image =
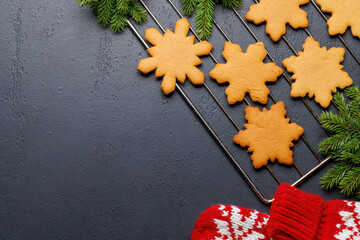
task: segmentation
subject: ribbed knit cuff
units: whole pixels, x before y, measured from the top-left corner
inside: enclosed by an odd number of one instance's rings
[[[274,199],[270,211],[270,218],[268,224],[268,236],[277,240],[287,240],[291,239],[308,240],[314,239],[320,222],[323,202],[320,196],[305,193],[287,184],[283,184],[278,187],[276,194],[275,192]]]

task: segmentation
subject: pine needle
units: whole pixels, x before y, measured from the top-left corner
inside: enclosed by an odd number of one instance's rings
[[[348,197],[353,195],[353,194],[359,186],[360,184],[360,167],[353,167],[347,172],[341,180],[339,184],[339,188],[341,189],[340,193],[341,193]]]
[[[186,15],[191,16],[196,8],[196,32],[201,40],[207,40],[211,36],[213,27],[214,15],[214,10],[215,4],[222,2],[223,7],[231,9],[236,9],[242,6],[242,0],[221,0],[223,1],[215,0],[182,0],[182,10]]]
[[[214,7],[215,3],[214,0],[202,0],[204,1],[200,1],[197,7],[196,12],[196,26],[197,30],[196,31],[198,35],[201,40],[207,40],[211,35],[213,26],[214,14]]]
[[[131,18],[139,24],[144,23],[147,19],[146,10],[144,10],[137,0],[75,0],[80,7],[87,5],[96,15],[99,23],[105,27],[109,25],[112,31],[117,32],[123,31],[127,25],[127,19]],[[215,0],[182,0],[182,9],[185,14],[191,16],[196,8],[196,31],[201,41],[202,40],[207,40],[212,34],[214,15],[214,8],[217,3],[222,3],[223,7],[231,9],[236,9],[242,6],[242,0],[221,0],[223,1]]]
[[[358,87],[354,86],[351,86],[345,89],[346,96],[347,95],[350,99],[355,101],[360,102],[360,89]]]
[[[333,168],[328,171],[323,177],[321,177],[320,184],[324,190],[330,190],[338,186],[340,182],[344,177],[349,170],[351,169],[352,165],[353,164],[345,163],[337,163],[337,164],[333,166]]]
[[[195,9],[198,2],[198,0],[182,0],[182,9],[185,14],[189,16],[191,16],[193,13]]]
[[[147,19],[146,10],[143,9],[138,2],[134,1],[132,1],[130,6],[130,14],[133,19],[139,24],[146,21]]]
[[[82,6],[91,4],[93,1],[91,0],[77,0],[77,5],[78,3],[81,8]]]
[[[222,0],[223,5],[225,8],[234,9],[241,7],[243,2],[241,1],[243,0]]]
[[[332,136],[322,141],[319,145],[319,151],[331,157],[337,162],[320,180],[321,186],[326,190],[338,187],[341,193],[348,197],[355,195],[358,199],[360,196],[360,88],[355,86],[345,88],[345,92],[348,98],[339,93],[334,96],[335,103],[338,109],[338,114],[327,112],[322,113],[321,118],[322,127],[334,133]]]
[[[112,6],[113,0],[104,0],[100,2],[97,8],[97,15],[98,23],[99,23],[105,27],[106,26],[110,23],[112,8]]]
[[[116,2],[116,10],[122,14],[125,14],[129,12],[130,8],[130,0],[115,0]]]
[[[127,22],[128,18],[131,18],[139,24],[140,24],[147,20],[146,12],[141,6],[138,2],[138,0],[77,0],[77,4],[81,7],[88,5],[94,12],[97,16],[98,22],[105,27],[109,25],[113,32],[119,32],[123,31],[128,24]]]
[[[114,14],[112,16],[111,25],[110,27],[113,32],[117,32],[124,31],[124,29],[127,25],[127,18],[118,11]]]

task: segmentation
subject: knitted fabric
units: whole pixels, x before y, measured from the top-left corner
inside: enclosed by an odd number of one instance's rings
[[[274,196],[274,200],[271,207],[268,234],[277,240],[298,239],[314,239],[320,222],[323,202],[320,196],[303,193],[297,189],[283,183],[278,189]]]
[[[324,202],[319,196],[306,193],[283,183],[278,189],[274,197],[274,201],[271,207],[269,222],[267,228],[267,234],[274,239],[279,240],[287,239],[304,240],[360,240],[360,203],[351,201],[335,200]]]
[[[252,210],[235,206],[225,205],[214,205],[202,213],[195,225],[191,238],[191,240],[233,240],[237,239],[252,240],[270,240],[266,236],[266,226],[268,219],[268,215]]]
[[[274,200],[271,207],[269,215],[263,214],[256,211],[235,206],[223,205],[216,205],[203,212],[196,223],[191,239],[194,240],[256,240],[262,239],[269,240],[360,240],[360,202],[336,200],[325,202],[319,196],[312,194],[308,194],[286,184],[281,184],[274,196]]]

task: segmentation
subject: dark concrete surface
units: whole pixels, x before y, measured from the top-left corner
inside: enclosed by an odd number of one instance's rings
[[[269,207],[261,203],[211,136],[178,93],[164,96],[160,89],[160,81],[151,74],[144,76],[136,70],[139,60],[148,56],[142,45],[128,27],[122,34],[115,34],[97,24],[95,16],[86,8],[79,8],[73,0],[52,1],[46,0],[2,0],[0,10],[0,172],[0,240],[39,239],[189,239],[193,225],[200,213],[213,203],[234,204],[269,212]],[[185,82],[184,89],[265,195],[270,198],[278,185],[265,169],[256,171],[252,168],[248,152],[232,143],[232,138],[237,132],[204,88]],[[282,76],[276,83],[268,85],[275,97],[285,102],[288,113],[292,120],[305,128],[305,136],[314,148],[326,135],[301,101],[289,96],[290,87]],[[245,49],[255,41],[232,11],[216,7],[216,19],[233,41]],[[209,78],[208,73],[214,66],[214,62],[206,56],[200,69],[206,73],[206,82],[237,122],[243,125],[245,103],[228,106],[224,92],[225,88]],[[303,7],[309,14],[310,30],[321,45],[329,47],[344,47],[337,37],[328,37],[326,24],[312,4]],[[283,41],[274,44],[264,32],[264,26],[249,24],[278,62],[293,54]],[[177,16],[166,0],[147,1],[148,5],[165,28],[173,29]],[[331,163],[299,187],[303,190],[320,194],[325,199],[343,198],[337,191],[324,192],[317,183]],[[318,162],[301,140],[294,147],[295,162],[306,172]],[[292,182],[299,177],[294,168],[271,164],[272,168],[283,182]],[[359,86],[360,66],[346,50],[344,68]],[[213,55],[223,63],[221,55],[225,39],[215,27],[210,42],[214,44]],[[307,35],[303,30],[296,31],[288,27],[286,36],[299,51]],[[360,41],[348,32],[343,37],[360,57]],[[157,26],[150,17],[148,21],[137,29],[143,34],[146,28]],[[253,0],[246,0],[240,14],[245,15]],[[322,110],[312,99],[310,104],[319,115]],[[189,20],[194,26],[194,17]]]

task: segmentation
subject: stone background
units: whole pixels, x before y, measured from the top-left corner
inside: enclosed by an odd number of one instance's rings
[[[160,89],[160,80],[155,80],[153,73],[145,76],[136,70],[139,60],[148,56],[143,46],[128,27],[122,34],[115,34],[97,24],[94,14],[87,8],[79,8],[74,0],[51,1],[47,0],[2,0],[0,11],[0,142],[0,240],[39,239],[189,239],[193,225],[201,212],[215,203],[234,204],[267,212],[270,208],[259,200],[203,125],[178,93],[164,96]],[[254,171],[247,150],[233,144],[232,139],[237,131],[203,87],[195,87],[187,81],[183,88],[266,197],[271,198],[278,185],[265,169]],[[288,113],[292,120],[305,128],[305,136],[314,148],[326,135],[301,101],[289,96],[290,86],[281,76],[278,81],[268,85],[275,98],[285,102]],[[216,19],[233,42],[241,45],[244,50],[255,41],[233,12],[216,6]],[[329,37],[326,24],[312,4],[302,7],[308,12],[309,30],[324,47],[344,47],[337,37]],[[244,123],[244,103],[228,106],[224,92],[226,85],[220,86],[207,75],[214,65],[210,57],[205,57],[200,68],[206,75],[206,82],[240,126]],[[249,25],[279,63],[293,54],[283,40],[275,44],[264,32],[265,25]],[[166,0],[147,1],[145,1],[164,27],[173,29],[178,16]],[[294,160],[305,173],[318,162],[301,140],[294,145]],[[320,194],[325,199],[342,198],[338,191],[324,192],[317,183],[331,163],[299,187],[303,190]],[[293,183],[299,176],[294,168],[269,164],[283,182]],[[347,51],[345,55],[344,68],[359,86],[360,66]],[[214,45],[213,54],[221,62],[225,62],[221,55],[225,39],[215,26],[210,42]],[[307,36],[305,31],[288,28],[286,36],[299,52]],[[359,39],[353,37],[348,29],[344,38],[360,57]],[[158,27],[150,17],[146,23],[137,27],[143,35],[146,28]],[[239,13],[244,17],[253,0],[246,0]],[[307,99],[318,115],[323,109],[312,100]],[[190,21],[193,26],[195,20],[193,16]],[[175,4],[180,7],[181,3],[177,0]],[[269,100],[268,107],[273,103]]]

